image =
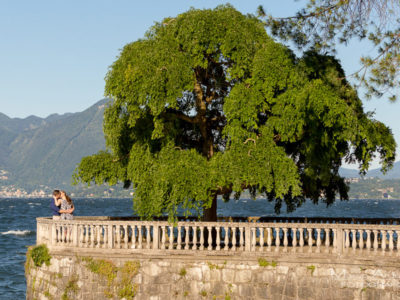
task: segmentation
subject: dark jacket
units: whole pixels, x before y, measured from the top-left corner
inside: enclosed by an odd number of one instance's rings
[[[56,206],[54,202],[54,201],[53,197],[51,200],[50,207],[52,211],[53,216],[60,216],[59,209],[60,211],[60,207]]]

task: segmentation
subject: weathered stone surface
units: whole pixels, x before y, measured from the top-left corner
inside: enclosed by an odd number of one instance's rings
[[[105,268],[95,272],[90,270],[84,260],[78,259],[75,253],[58,253],[53,255],[50,266],[32,267],[28,270],[26,299],[61,299],[67,291],[69,299],[99,300],[112,299],[122,299],[118,295],[125,288],[133,286],[136,294],[135,299],[223,299],[227,298],[234,299],[308,299],[400,299],[400,268],[380,260],[374,266],[371,261],[359,263],[355,261],[344,262],[316,261],[303,255],[300,262],[292,261],[276,258],[264,258],[270,262],[279,260],[276,266],[259,266],[258,256],[235,260],[231,257],[222,258],[187,256],[167,256],[163,259],[158,258],[152,259],[148,256],[120,255],[113,257],[106,255],[86,256],[94,260],[110,262],[114,269]],[[138,269],[129,274],[123,274],[122,270],[126,262],[138,262]],[[128,287],[126,281],[128,277],[129,282]]]
[[[232,283],[234,282],[234,278],[235,272],[231,269],[223,269],[222,272],[222,278],[223,282],[228,283]]]
[[[251,281],[252,273],[252,271],[250,270],[241,270],[239,271],[235,271],[237,272],[232,271],[231,273],[235,274],[234,278],[235,278],[234,282],[239,283],[247,283]]]

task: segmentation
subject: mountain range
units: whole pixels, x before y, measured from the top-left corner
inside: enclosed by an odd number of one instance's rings
[[[102,127],[104,108],[108,100],[103,99],[82,112],[59,115],[54,113],[46,118],[31,116],[23,119],[15,118],[10,118],[4,114],[0,114],[0,169],[6,172],[8,178],[3,184],[11,184],[29,189],[40,185],[62,187],[70,186],[72,173],[82,157],[93,154],[105,148],[105,142]]]
[[[10,118],[4,114],[0,113],[0,175],[4,174],[7,176],[0,176],[0,186],[12,185],[29,190],[33,190],[40,186],[69,188],[71,183],[71,177],[76,166],[80,161],[82,157],[96,153],[100,150],[105,149],[105,141],[102,128],[104,108],[109,99],[103,99],[87,109],[79,113],[53,114],[45,118],[30,116],[26,118]],[[384,175],[377,169],[370,170],[366,177],[378,177],[382,179],[393,179],[400,178],[400,162],[394,163],[394,168]],[[345,177],[360,177],[357,170],[342,168],[339,173]]]

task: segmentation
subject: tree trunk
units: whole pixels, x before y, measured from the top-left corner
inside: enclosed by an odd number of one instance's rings
[[[203,220],[203,221],[216,222],[217,220],[217,194],[215,194],[213,200],[212,199],[212,204],[210,208],[204,209]]]

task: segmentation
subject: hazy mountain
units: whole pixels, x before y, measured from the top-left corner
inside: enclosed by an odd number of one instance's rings
[[[106,147],[102,129],[102,125],[104,109],[104,104],[109,100],[103,99],[83,112],[75,113],[70,113],[62,115],[54,114],[46,118],[30,117],[23,119],[11,119],[1,113],[0,118],[0,164],[2,168],[9,172],[9,182],[24,187],[41,185],[58,186],[69,186],[74,168],[83,156],[91,155]]]
[[[377,177],[383,179],[399,179],[400,177],[400,162],[396,162],[391,170],[389,171],[384,175],[380,170],[380,168],[375,169],[371,169],[364,177]],[[359,172],[356,170],[351,169],[341,168],[339,172],[341,176],[348,177],[354,177],[352,178],[360,177]]]

